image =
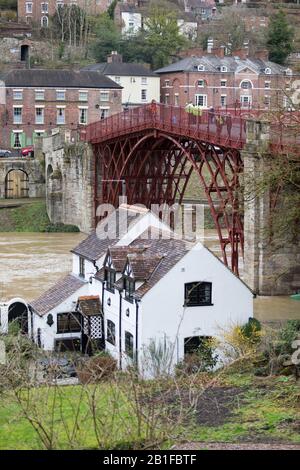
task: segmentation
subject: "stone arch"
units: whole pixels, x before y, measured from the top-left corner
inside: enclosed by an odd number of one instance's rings
[[[8,306],[8,325],[13,322],[17,323],[18,325],[21,329],[22,333],[28,333],[28,306],[26,302],[22,299],[18,298],[14,298],[16,299],[11,300]]]
[[[29,198],[29,173],[22,168],[11,168],[7,173],[5,177],[5,199],[12,199]]]

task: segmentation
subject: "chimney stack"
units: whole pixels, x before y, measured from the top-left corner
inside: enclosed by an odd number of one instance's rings
[[[221,47],[215,47],[211,48],[211,54],[216,56],[220,58],[224,58],[225,54],[225,47],[223,46],[219,46]]]
[[[257,50],[254,55],[254,58],[259,59],[264,61],[268,61],[269,59],[269,51],[266,49],[260,49],[262,50]]]
[[[118,52],[113,50],[111,54],[107,56],[107,63],[122,63],[123,59],[121,54],[118,54]]]
[[[242,48],[232,51],[232,56],[234,57],[238,57],[242,60],[243,60],[247,59],[248,55],[248,49],[244,48]]]

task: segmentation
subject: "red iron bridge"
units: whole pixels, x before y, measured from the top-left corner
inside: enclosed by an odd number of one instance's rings
[[[243,172],[243,163],[242,152],[249,139],[247,135],[247,122],[249,118],[267,123],[269,148],[271,152],[281,153],[297,149],[299,142],[299,114],[286,112],[273,114],[268,111],[246,110],[231,108],[215,111],[175,107],[154,103],[141,107],[129,109],[100,121],[90,124],[81,130],[81,139],[90,143],[93,149],[95,170],[94,177],[95,223],[97,223],[96,210],[99,204],[109,203],[117,207],[120,197],[125,193],[129,204],[143,204],[149,208],[153,204],[167,204],[182,203],[186,189],[193,173],[197,175],[199,186],[203,188],[218,234],[224,262],[238,275],[239,257],[243,255],[244,246],[243,213],[241,202],[240,179]]]

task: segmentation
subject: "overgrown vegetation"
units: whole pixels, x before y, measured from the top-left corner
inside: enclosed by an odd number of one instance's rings
[[[56,224],[52,224],[50,221],[46,211],[46,206],[44,201],[37,201],[25,204],[15,208],[10,208],[0,209],[0,231],[3,232],[79,232],[78,227],[72,225]]]

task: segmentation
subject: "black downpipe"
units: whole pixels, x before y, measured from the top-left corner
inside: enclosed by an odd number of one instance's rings
[[[138,329],[139,313],[139,301],[136,300],[136,334],[135,332],[136,338],[136,344],[135,346],[136,352],[135,354],[136,366],[138,370],[138,345],[139,347],[138,340],[138,335],[139,327]]]
[[[122,294],[120,290],[119,292],[120,297],[119,310],[119,365],[120,371],[122,368]]]

